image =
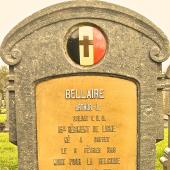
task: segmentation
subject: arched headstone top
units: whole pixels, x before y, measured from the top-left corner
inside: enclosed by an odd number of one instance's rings
[[[150,57],[156,62],[161,62],[166,60],[169,56],[169,42],[167,38],[161,30],[150,21],[148,19],[133,11],[123,7],[105,2],[88,0],[79,0],[77,1],[71,1],[58,4],[52,6],[44,9],[38,12],[27,18],[16,26],[15,28],[11,30],[4,40],[1,46],[0,50],[0,54],[5,63],[10,65],[14,65],[18,63],[21,59],[22,52],[18,51],[18,49],[15,49],[15,44],[19,43],[21,40],[44,27],[58,22],[63,21],[74,19],[85,19],[87,18],[92,19],[96,19],[109,21],[121,24],[142,33],[158,45],[152,48],[150,52]]]

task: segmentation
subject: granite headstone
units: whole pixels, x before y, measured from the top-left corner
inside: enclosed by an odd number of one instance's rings
[[[155,170],[156,147],[155,146],[156,142],[163,139],[163,95],[162,91],[165,87],[166,76],[162,72],[162,62],[168,59],[169,55],[169,41],[162,31],[150,21],[144,17],[126,8],[111,4],[99,1],[82,0],[80,1],[72,1],[55,5],[51,7],[44,9],[29,17],[16,26],[6,37],[3,42],[0,49],[0,54],[5,63],[9,64],[9,118],[10,140],[13,143],[18,145],[19,159],[19,170],[64,170],[68,169],[73,170]]]

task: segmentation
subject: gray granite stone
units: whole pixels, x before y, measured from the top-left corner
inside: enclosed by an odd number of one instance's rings
[[[163,104],[162,89],[164,89],[164,80],[166,79],[162,74],[161,67],[161,63],[169,57],[169,42],[167,38],[161,30],[146,18],[128,9],[112,4],[99,1],[84,0],[82,1],[72,1],[55,5],[40,11],[27,18],[19,24],[7,35],[2,44],[0,50],[0,55],[5,62],[9,64],[10,70],[8,92],[9,90],[9,119],[10,141],[18,145],[19,153],[19,170],[38,170],[37,153],[37,147],[35,97],[35,87],[37,83],[45,80],[60,76],[83,75],[101,75],[121,77],[125,79],[129,79],[135,82],[138,87],[138,152],[136,169],[141,170],[155,170],[155,161],[156,153],[155,142],[163,139]],[[91,23],[101,28],[107,36],[108,46],[107,52],[105,58],[100,64],[93,66],[84,68],[73,63],[68,57],[66,47],[67,33],[72,27],[81,23]]]

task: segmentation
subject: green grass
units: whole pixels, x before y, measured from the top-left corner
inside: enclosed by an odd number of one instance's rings
[[[8,133],[0,133],[0,170],[7,170],[8,167],[8,170],[15,170],[19,169],[17,167],[18,162],[17,153],[17,147],[9,142],[9,138]],[[168,129],[166,128],[164,132],[165,138],[165,140],[160,142],[157,145],[156,143],[157,151],[156,169],[157,170],[163,170],[162,166],[159,160],[162,155],[163,155],[165,147],[167,147]]]
[[[156,164],[156,170],[163,170],[163,168],[159,160],[160,160],[160,157],[162,157],[164,152],[164,150],[168,145],[168,130],[167,127],[164,131],[164,139],[166,139],[156,144],[157,157]]]
[[[7,110],[4,108],[0,108],[0,113],[2,114],[6,114]]]
[[[0,123],[4,123],[7,119],[7,115],[5,114],[0,114]]]
[[[0,170],[15,170],[19,169],[17,167],[18,162],[17,155],[17,147],[9,142],[9,138],[8,133],[0,133]]]

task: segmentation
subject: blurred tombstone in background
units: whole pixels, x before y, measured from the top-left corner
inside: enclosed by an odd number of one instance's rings
[[[2,106],[2,94],[0,92],[0,109]],[[1,111],[0,113],[1,115]]]

